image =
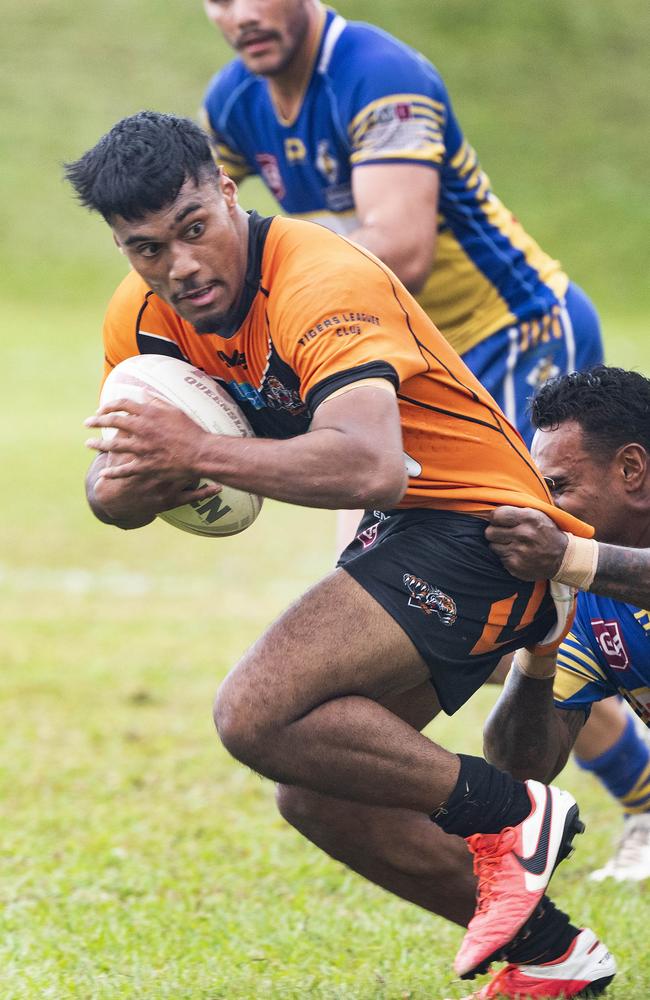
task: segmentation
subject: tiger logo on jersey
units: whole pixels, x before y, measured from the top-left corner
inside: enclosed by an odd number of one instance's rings
[[[443,592],[420,578],[406,572],[403,576],[403,583],[410,593],[408,605],[420,610],[425,614],[429,615],[435,612],[444,626],[451,626],[457,621],[457,608],[453,599]]]

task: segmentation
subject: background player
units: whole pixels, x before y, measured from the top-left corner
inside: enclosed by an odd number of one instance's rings
[[[496,196],[456,118],[443,79],[424,57],[376,27],[347,21],[315,0],[204,0],[206,12],[239,56],[214,77],[205,96],[204,114],[219,160],[236,181],[258,173],[288,215],[313,219],[369,248],[396,273],[529,443],[532,433],[526,410],[531,388],[554,374],[597,363],[603,356],[597,313],[582,291],[570,282],[558,263],[543,252]]]
[[[237,183],[253,173],[259,175],[288,216],[314,220],[357,241],[383,259],[415,295],[425,311],[530,444],[533,432],[528,415],[528,400],[535,388],[552,375],[589,367],[603,359],[598,317],[587,296],[535,242],[497,198],[457,120],[443,79],[423,56],[374,26],[349,22],[314,0],[204,0],[204,10],[239,56],[214,77],[205,96],[204,121],[214,142],[217,159]],[[613,701],[597,708],[577,747],[579,761],[613,789],[602,749],[617,757],[611,734],[625,735],[616,767],[624,769],[631,748],[638,759],[646,752],[638,735],[630,728],[628,715]],[[361,511],[343,511],[339,520],[339,549],[345,548],[358,527]]]
[[[533,454],[559,506],[594,523],[598,542],[585,543],[587,548],[597,545],[597,568],[586,593],[579,594],[576,620],[559,653],[554,708],[550,682],[528,680],[515,668],[488,725],[487,740],[492,758],[524,773],[552,777],[560,771],[593,705],[613,694],[623,695],[646,726],[650,720],[650,652],[648,645],[650,589],[650,381],[638,373],[600,366],[591,371],[547,382],[534,399],[531,418],[539,430],[533,443]],[[650,877],[650,752],[639,754],[629,725],[618,741],[623,754],[602,753],[610,787],[626,804],[627,815],[623,837],[613,860],[598,875],[632,880]],[[567,549],[568,537],[538,512],[501,508],[487,532],[493,546],[511,572],[525,579],[557,574]],[[530,746],[530,732],[524,733],[514,719],[528,697],[536,734],[534,755]],[[620,766],[619,756],[627,757],[626,766]],[[545,691],[545,700],[538,700],[540,689]]]
[[[340,814],[356,802],[371,824],[392,809],[404,833],[414,824],[418,840],[435,828],[466,837],[478,869],[480,902],[455,963],[458,973],[472,975],[505,948],[512,960],[555,961],[571,950],[575,964],[592,982],[596,956],[615,972],[604,947],[580,933],[542,894],[576,827],[576,804],[559,790],[517,783],[478,758],[456,757],[424,738],[409,721],[417,711],[423,724],[441,707],[452,713],[487,678],[501,654],[522,643],[535,644],[557,629],[557,614],[545,583],[517,586],[489,552],[484,536],[485,512],[504,501],[537,505],[566,527],[589,535],[587,527],[555,508],[521,441],[490,398],[389,270],[361,248],[310,224],[246,214],[238,207],[234,183],[215,168],[205,135],[188,120],[143,112],[120,123],[66,172],[84,204],[102,213],[133,267],[109,307],[104,339],[108,367],[137,352],[159,352],[161,344],[224,381],[262,437],[246,441],[207,434],[180,412],[156,400],[144,405],[120,399],[86,423],[119,428],[114,439],[88,441],[98,452],[87,481],[89,503],[101,519],[124,527],[144,526],[197,475],[286,501],[322,507],[351,507],[361,499],[373,513],[367,543],[349,546],[340,569],[306,593],[245,655],[219,691],[214,717],[222,739],[232,754],[287,788],[318,795]],[[282,412],[268,403],[270,379],[283,381],[288,403]],[[235,346],[242,363],[233,367],[223,356]],[[529,917],[533,920],[522,941],[511,943]],[[406,480],[404,444],[411,474]]]

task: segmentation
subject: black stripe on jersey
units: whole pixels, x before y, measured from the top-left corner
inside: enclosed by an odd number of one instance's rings
[[[398,392],[398,399],[416,406],[422,408],[449,416],[468,422],[479,424],[497,432],[503,435],[503,431],[499,426],[478,418],[448,410],[404,395]]]
[[[166,356],[178,359],[184,361],[188,361],[187,357],[183,354],[179,346],[174,342],[162,337],[141,332],[138,332],[136,336],[137,344],[140,354],[153,354]]]
[[[136,339],[139,333],[142,317],[149,303],[150,297],[154,294],[152,290],[149,290],[146,294],[142,305],[138,313],[136,318],[135,329]]]
[[[366,378],[380,378],[390,381],[397,391],[399,387],[399,377],[393,366],[384,361],[372,361],[328,376],[315,385],[307,394],[306,402],[312,414],[320,404],[334,392],[343,387]]]
[[[537,480],[538,480],[544,491],[550,504],[553,504],[551,493],[545,480],[541,475],[537,467],[527,457],[528,452],[526,446],[522,440],[522,444],[527,453],[524,455],[515,442],[503,429],[497,413],[494,413],[495,418],[499,424],[500,431],[509,445],[527,466]]]
[[[441,359],[426,345],[420,341],[411,325],[409,312],[403,303],[399,295],[395,284],[392,279],[390,270],[384,265],[378,264],[358,245],[346,239],[347,243],[369,261],[379,267],[389,282],[395,299],[404,315],[406,325],[420,352],[427,365],[427,371],[431,370],[430,363],[424,356],[425,352],[449,374],[451,378],[467,392],[476,402],[480,402],[477,394],[458,377],[455,373],[451,372]]]
[[[149,299],[154,294],[151,290],[146,293],[145,299],[138,313],[136,320],[136,343],[140,354],[156,354],[175,358],[179,360],[188,361],[187,357],[183,354],[178,344],[168,339],[141,331],[140,328],[142,318],[149,303]]]
[[[484,426],[500,434],[525,464],[533,475],[541,484],[551,504],[552,502],[548,489],[538,470],[515,445],[513,441],[505,432],[498,419],[498,415],[492,410],[488,410],[495,418],[498,423],[494,424],[478,418],[452,411],[417,400],[398,393],[398,398],[415,406],[450,416],[457,419]]]
[[[268,291],[261,289],[261,279],[263,252],[268,232],[274,217],[264,217],[259,215],[253,210],[248,213],[248,243],[246,271],[238,300],[231,311],[225,318],[223,325],[214,332],[224,339],[229,339],[237,333],[247,316],[255,298],[260,290],[268,297]]]

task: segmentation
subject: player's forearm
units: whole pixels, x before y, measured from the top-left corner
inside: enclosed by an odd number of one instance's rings
[[[196,458],[196,474],[223,484],[282,501],[300,505],[334,509],[345,508],[392,508],[401,498],[408,482],[401,456],[383,454],[351,442],[343,432],[325,427],[287,440],[245,439],[206,435]]]
[[[553,678],[539,680],[524,676],[514,665],[498,700],[487,720],[484,729],[484,755],[492,764],[520,779],[534,778],[544,781],[550,781],[564,765],[570,749],[567,745],[567,733],[555,707],[553,697]]]
[[[598,562],[595,576],[590,588],[591,592],[616,599],[645,609],[650,606],[650,549],[637,549],[598,543]]]

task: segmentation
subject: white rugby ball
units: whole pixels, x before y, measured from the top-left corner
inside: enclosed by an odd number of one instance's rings
[[[252,428],[240,409],[220,385],[201,370],[186,362],[161,355],[146,354],[128,358],[116,366],[109,374],[102,389],[100,400],[102,406],[118,399],[128,398],[143,403],[147,394],[156,396],[177,407],[204,429],[215,434],[244,437],[254,436]],[[258,515],[262,505],[262,497],[223,485],[221,492],[203,501],[184,505],[158,514],[160,518],[180,529],[198,535],[220,537],[239,533],[251,525]],[[101,431],[109,439],[116,433],[115,428],[106,428]],[[210,481],[201,478],[200,485],[204,485]]]

